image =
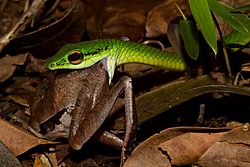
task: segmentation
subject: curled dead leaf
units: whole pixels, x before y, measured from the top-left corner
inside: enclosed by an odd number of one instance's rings
[[[247,124],[244,125],[236,128],[235,128],[230,131],[222,137],[220,141],[224,141],[234,144],[239,144],[239,143],[241,144],[250,145],[250,132],[249,128],[250,126]]]
[[[182,135],[180,135],[160,144],[159,147],[162,151],[168,155],[171,159],[172,164],[177,165],[184,165],[191,164],[197,161],[202,154],[224,134],[226,132],[216,133],[200,133],[194,132],[196,133],[186,133]]]
[[[15,156],[17,156],[21,154],[38,145],[45,144],[55,144],[55,142],[52,142],[38,138],[21,129],[16,127],[8,122],[1,119],[0,120],[0,141],[1,141],[12,151]]]
[[[165,35],[167,34],[167,29],[169,21],[174,18],[181,15],[176,6],[174,5],[177,4],[178,4],[184,13],[186,14],[190,13],[190,9],[189,9],[187,1],[183,1],[183,0],[180,1],[174,0],[170,1],[165,1],[165,3],[163,3],[153,8],[149,13],[147,17],[146,25],[145,30],[146,28],[146,37],[155,37]]]
[[[43,154],[42,155],[38,154],[35,154],[35,161],[33,165],[33,167],[41,167],[46,166],[47,167],[51,167],[51,165],[48,158]]]
[[[203,167],[226,166],[224,167],[233,166],[250,166],[250,152],[249,141],[250,135],[249,130],[244,126],[249,126],[247,125],[236,128],[232,129],[224,128],[208,128],[196,127],[197,128],[190,127],[185,127],[171,128],[164,130],[158,134],[152,136],[138,146],[132,153],[125,164],[125,167],[142,166],[158,166],[187,165],[197,163]]]
[[[234,167],[232,166],[245,167],[250,166],[250,147],[246,145],[240,144],[232,144],[225,142],[217,142],[213,145],[212,145],[200,159],[198,162],[198,163],[204,167],[212,167],[216,166],[225,167]]]
[[[82,38],[82,36],[85,30],[85,7],[83,2],[76,0],[72,0],[70,8],[64,13],[63,17],[57,20],[46,26],[40,28],[40,29],[26,33],[21,35],[15,36],[6,47],[7,52],[11,53],[22,50],[23,51],[27,51],[32,52],[34,57],[41,58],[47,58],[53,55],[60,48],[66,43],[75,42],[79,42]]]
[[[178,165],[183,164],[189,164],[196,161],[206,150],[208,148],[220,138],[228,129],[223,128],[219,129],[212,128],[192,127],[180,127],[176,128],[170,128],[162,131],[158,134],[153,135],[142,143],[133,151],[131,155],[125,163],[124,167],[150,166],[158,166],[171,167],[173,164]],[[186,157],[183,157],[184,153]]]
[[[23,65],[25,62],[27,58],[27,54],[18,54],[20,55],[12,56],[6,55],[6,56],[0,59],[0,64],[1,68],[0,73],[0,82],[3,82],[10,78],[13,74],[18,64],[19,65]]]
[[[29,105],[28,101],[24,98],[20,96],[14,95],[9,95],[8,98],[9,99],[13,100],[14,102],[23,106],[28,107],[29,107]]]

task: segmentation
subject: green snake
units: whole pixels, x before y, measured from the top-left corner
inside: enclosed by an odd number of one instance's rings
[[[102,61],[109,75],[110,81],[112,80],[114,73],[116,67],[122,64],[129,63],[141,63],[160,67],[165,69],[181,71],[185,70],[187,66],[185,62],[181,56],[174,52],[166,52],[156,48],[151,47],[146,45],[133,42],[126,41],[114,39],[101,39],[99,40],[85,41],[85,42],[69,44],[66,45],[59,50],[56,55],[50,58],[47,62],[47,67],[52,70],[59,69],[80,69],[89,67],[98,62]]]

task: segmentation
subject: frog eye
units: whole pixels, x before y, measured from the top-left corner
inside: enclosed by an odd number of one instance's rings
[[[82,53],[83,52],[81,52],[77,50],[72,52],[68,55],[68,59],[71,64],[76,65],[82,62],[83,61],[83,57],[84,57]]]

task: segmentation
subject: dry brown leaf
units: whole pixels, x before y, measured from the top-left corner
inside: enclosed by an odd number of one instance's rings
[[[249,148],[250,142],[250,135],[249,126],[247,123],[246,125],[236,128],[233,129],[228,132],[224,135],[223,135],[221,139],[208,149],[204,155],[200,158],[199,163],[200,164],[204,167],[223,166],[227,167],[234,166],[245,167],[250,166],[250,146]]]
[[[59,161],[58,163],[57,156],[57,152],[51,152],[53,153],[48,153],[44,154],[48,157],[49,163],[50,161],[51,166],[56,167],[58,167]]]
[[[127,1],[121,0],[111,0],[109,1],[102,1],[104,3],[100,3],[101,1],[93,1],[97,3],[90,2],[86,2],[90,7],[88,15],[92,16],[87,19],[87,31],[90,39],[103,38],[115,38],[128,37],[132,41],[137,41],[142,39],[143,37],[144,28],[148,11],[152,9],[155,6],[161,4],[166,0],[159,0],[155,1],[149,0],[125,0]]]
[[[220,132],[222,133],[186,133],[173,138],[159,145],[159,147],[162,151],[167,153],[167,154],[171,159],[172,164],[177,165],[182,165],[191,164],[197,161],[205,151],[219,139],[225,132]]]
[[[42,160],[40,159],[40,155],[38,154],[33,155],[35,156],[35,158],[34,162],[33,167],[43,167]]]
[[[249,124],[245,124],[247,125],[244,125],[240,127],[235,128],[230,131],[223,136],[220,140],[220,141],[224,141],[234,144],[243,144],[250,145],[250,128]]]
[[[43,153],[40,157],[40,158],[42,162],[42,166],[45,167],[43,166],[50,167],[51,167],[51,165],[49,160]]]
[[[13,100],[14,102],[23,106],[28,107],[29,107],[29,105],[28,101],[24,98],[20,96],[16,95],[9,95],[8,98],[9,99]]]
[[[191,128],[185,127],[173,128],[167,129],[156,135],[152,136],[137,147],[130,156],[125,164],[125,167],[148,166],[165,166],[169,167],[173,165],[187,165],[191,164],[196,163],[205,167],[223,166],[227,167],[234,166],[250,166],[250,152],[249,141],[250,137],[249,128],[249,124],[245,124],[245,125],[231,130],[227,129],[198,128]]]
[[[146,24],[146,28],[145,26],[146,32],[146,37],[155,37],[165,35],[167,34],[167,30],[168,24],[170,21],[172,19],[178,16],[182,16],[181,15],[176,6],[175,3],[180,7],[185,14],[189,14],[190,12],[190,10],[187,1],[183,0],[179,1],[175,0],[166,0],[165,3],[163,3],[153,8],[148,14]]]
[[[242,144],[232,144],[225,142],[216,142],[215,144],[210,147],[207,151],[200,159],[198,163],[204,167],[213,167],[217,166],[224,167],[236,167],[234,166],[241,167],[249,167],[250,165],[250,147]]]
[[[207,139],[207,143],[213,143],[215,139],[221,136],[220,132],[224,132],[226,130],[224,129],[207,128],[197,127],[180,127],[176,128],[171,128],[164,130],[158,134],[156,134],[152,136],[139,145],[132,153],[125,163],[124,167],[128,167],[147,166],[159,166],[170,167],[173,165],[170,161],[171,157],[164,151],[158,146],[165,142],[172,139],[173,142],[176,137],[178,140],[178,137],[185,139],[184,136],[182,137],[181,136],[186,133],[190,132],[199,133],[204,132],[210,133],[208,132],[215,134],[210,136],[210,139]],[[187,140],[186,143],[188,143],[190,148],[190,146],[192,147],[191,148],[195,145],[191,145],[188,142],[192,142],[189,140]],[[206,141],[206,140],[201,137],[200,136],[201,140]],[[184,151],[181,147],[180,152]],[[197,139],[193,138],[193,142]],[[208,144],[203,144],[206,145],[210,145]],[[189,153],[192,154],[193,152]],[[218,134],[215,133],[218,132]],[[197,136],[192,136],[195,137]]]
[[[55,144],[55,142],[52,142],[41,139],[36,137],[21,129],[16,127],[8,122],[1,119],[0,120],[0,140],[12,151],[15,156],[17,156],[21,154],[38,145],[45,144]]]
[[[19,65],[23,65],[25,62],[27,58],[27,54],[18,54],[20,55],[12,56],[8,56],[8,55],[0,59],[0,68],[1,66],[0,75],[0,82],[2,82],[6,80],[12,76],[18,64]]]
[[[124,165],[124,167],[128,167],[147,166],[157,166],[162,167],[160,166],[170,167],[171,165],[169,159],[158,150],[158,145],[163,142],[167,140],[169,138],[171,138],[175,136],[181,135],[183,132],[178,131],[174,129],[169,129],[161,132],[152,136],[146,140],[137,147],[135,149],[132,153],[128,158]]]
[[[27,64],[26,68],[26,72],[38,72],[42,73],[48,71],[48,68],[44,65],[47,60],[41,59],[36,58],[32,56],[30,56],[30,62],[31,63]]]
[[[84,3],[78,0],[72,0],[65,3],[54,3],[55,10],[51,9],[50,14],[45,17],[41,20],[37,20],[37,18],[33,18],[33,21],[38,24],[31,29],[28,30],[12,39],[10,43],[8,44],[7,51],[12,53],[14,51],[27,51],[32,52],[32,56],[37,58],[44,59],[49,57],[55,54],[59,48],[61,48],[64,44],[72,42],[78,42],[82,39],[85,28],[85,10]],[[46,9],[49,9],[49,6],[55,1],[51,1],[51,3],[47,3]],[[39,69],[40,72],[44,69]],[[13,48],[15,49],[8,49]]]

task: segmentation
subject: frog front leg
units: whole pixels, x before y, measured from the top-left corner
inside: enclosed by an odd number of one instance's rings
[[[81,142],[82,138],[85,138],[89,135],[85,134],[82,134],[82,136],[79,136],[79,130],[81,123],[82,122],[86,119],[87,113],[88,115],[91,110],[91,107],[93,102],[89,91],[91,90],[89,89],[86,90],[86,86],[85,89],[81,89],[77,98],[76,104],[74,110],[72,111],[71,118],[69,133],[69,143],[72,148],[76,150],[82,149],[80,148],[83,146],[77,143]]]
[[[124,159],[125,155],[126,147],[131,137],[135,136],[136,126],[136,115],[134,111],[134,99],[132,91],[132,85],[131,78],[124,76],[110,89],[109,90],[107,85],[107,89],[103,89],[102,92],[102,97],[101,99],[88,114],[85,114],[84,119],[83,117],[82,121],[77,129],[70,135],[69,142],[72,148],[76,149],[77,150],[81,148],[83,144],[85,144],[95,133],[100,127],[104,121],[108,116],[111,110],[114,105],[116,100],[121,92],[124,90],[125,92],[125,108],[126,126],[126,130],[122,148],[122,158]]]

